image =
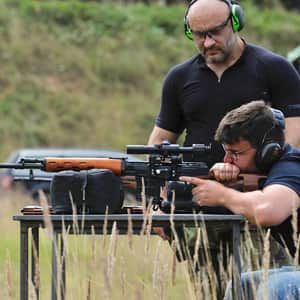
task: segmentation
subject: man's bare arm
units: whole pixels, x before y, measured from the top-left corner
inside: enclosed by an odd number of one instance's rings
[[[159,127],[155,126],[153,129],[148,141],[148,145],[160,144],[162,141],[167,140],[172,144],[176,143],[179,136],[179,134],[163,129]]]
[[[300,117],[289,117],[285,119],[286,123],[286,142],[297,148],[300,148]]]
[[[275,184],[268,186],[262,190],[259,190],[251,192],[240,192],[227,187],[216,181],[209,180],[193,177],[188,177],[184,176],[179,179],[191,183],[195,186],[192,191],[195,200],[202,206],[223,206],[229,209],[234,213],[244,215],[248,220],[251,223],[264,226],[276,225],[282,223],[288,216],[292,215],[293,210],[300,207],[300,199],[296,192],[284,185],[279,184]]]

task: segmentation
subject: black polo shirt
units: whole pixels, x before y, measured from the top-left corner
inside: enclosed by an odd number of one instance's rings
[[[282,57],[268,50],[246,43],[243,54],[237,62],[226,70],[220,79],[216,75],[206,64],[202,56],[198,55],[193,57],[181,64],[174,66],[166,76],[163,86],[160,111],[156,121],[158,127],[180,134],[186,129],[184,145],[191,145],[196,143],[213,144],[212,156],[201,159],[210,165],[223,159],[224,153],[221,147],[214,142],[214,133],[222,117],[229,111],[251,101],[262,99],[283,112],[286,117],[300,116],[300,78],[293,66]],[[185,160],[192,160],[191,157],[185,157]]]

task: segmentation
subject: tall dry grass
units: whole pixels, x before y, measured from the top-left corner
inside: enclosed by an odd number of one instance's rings
[[[171,245],[156,236],[150,235],[150,230],[146,227],[140,235],[133,235],[131,230],[125,235],[119,235],[115,225],[111,234],[97,235],[92,228],[92,235],[69,235],[69,228],[64,228],[62,236],[65,246],[63,254],[66,261],[66,299],[119,299],[123,298],[132,299],[217,299],[217,287],[221,286],[223,290],[231,277],[232,258],[227,266],[221,270],[222,279],[219,283],[212,268],[212,261],[222,257],[211,257],[204,245],[208,244],[209,237],[202,224],[195,232],[195,249],[203,249],[206,262],[199,272],[194,272],[193,265],[186,262],[178,263],[174,254],[176,247],[175,243]],[[0,256],[1,268],[5,271],[0,273],[0,299],[18,299],[19,295],[19,228],[17,222],[12,221],[12,215],[19,214],[21,208],[32,201],[22,194],[15,193],[1,197],[1,239]],[[246,228],[242,241],[243,270],[251,270],[262,269],[267,280],[267,270],[277,264],[273,259],[269,233],[261,229],[250,230]],[[40,230],[40,259],[38,264],[39,270],[35,276],[35,281],[40,289],[40,299],[49,299],[51,294],[51,252],[52,234],[51,223],[46,217],[45,222],[46,226],[45,230]],[[33,283],[29,282],[29,291],[30,299],[36,299]],[[60,277],[58,277],[57,291],[60,296]],[[58,260],[57,269],[61,270],[61,261]],[[295,234],[296,243],[299,249],[299,239]],[[151,218],[151,212],[148,216],[148,225]],[[257,234],[255,239],[252,234],[255,230]],[[80,224],[78,224],[77,232],[80,232]],[[195,260],[199,251],[195,251]]]

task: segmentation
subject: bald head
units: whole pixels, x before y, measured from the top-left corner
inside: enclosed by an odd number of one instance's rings
[[[191,27],[196,24],[196,25],[203,24],[203,30],[204,30],[222,22],[229,16],[230,12],[229,6],[225,2],[221,0],[198,0],[193,4],[192,4],[188,12],[187,19],[188,17],[189,26]]]

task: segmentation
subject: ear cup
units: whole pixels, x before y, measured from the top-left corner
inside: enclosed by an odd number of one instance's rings
[[[191,30],[188,23],[188,19],[186,15],[184,19],[184,31],[185,35],[189,40],[193,40],[193,38]]]
[[[263,144],[261,148],[257,151],[255,159],[256,165],[258,169],[264,172],[268,171],[272,164],[277,161],[280,157],[282,152],[282,148],[281,147],[278,143],[274,142],[268,142],[270,143]]]
[[[280,110],[272,108],[270,108],[273,114],[274,119],[274,123],[272,127],[265,134],[262,143],[261,147],[257,149],[255,160],[257,168],[261,170],[262,171],[267,171],[272,165],[275,162],[279,159],[283,150],[279,143],[278,143],[274,141],[270,140],[265,142],[265,139],[269,132],[270,131],[274,128],[279,128],[280,130],[284,130],[285,128],[285,119],[284,114]]]
[[[243,28],[245,23],[244,18],[244,14],[242,9],[240,5],[234,4],[230,4],[231,10],[232,19],[231,17],[232,27],[233,31],[236,32],[241,31]]]
[[[270,109],[272,110],[275,121],[275,126],[276,126],[283,130],[284,128],[285,130],[285,119],[284,115],[281,110],[276,109],[272,108]]]
[[[185,35],[189,40],[193,40],[193,38],[190,27],[189,26],[188,19],[188,15],[190,7],[196,2],[197,2],[197,0],[193,0],[188,4],[184,18],[184,31]]]

